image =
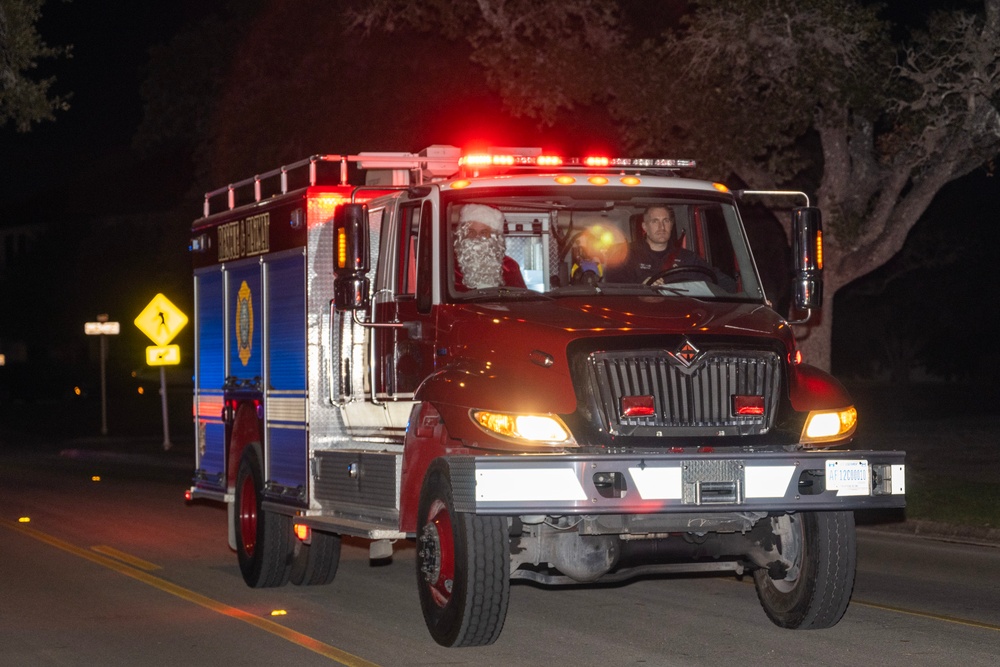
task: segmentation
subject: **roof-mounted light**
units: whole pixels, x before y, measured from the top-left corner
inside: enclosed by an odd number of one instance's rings
[[[646,170],[650,171],[688,169],[696,167],[696,161],[688,159],[652,158],[626,158],[597,155],[582,157],[564,157],[552,154],[545,154],[538,148],[522,148],[518,149],[504,148],[499,152],[468,153],[459,158],[459,165],[477,175],[482,171],[506,167],[531,169],[556,168],[571,170]]]
[[[459,166],[466,166],[479,167],[488,166],[509,166],[514,164],[514,156],[510,155],[480,154],[470,154],[462,156],[459,160]]]

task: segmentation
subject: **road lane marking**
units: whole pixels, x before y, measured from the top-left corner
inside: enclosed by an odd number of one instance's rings
[[[850,604],[863,606],[875,609],[923,618],[935,620],[944,622],[1000,632],[1000,625],[993,624],[966,619],[940,614],[930,612],[926,612],[861,600],[852,600]]]
[[[1000,625],[993,624],[956,617],[910,609],[866,601],[852,598],[850,602],[851,606],[856,605],[891,612],[950,623],[1000,632]],[[755,585],[751,577],[741,577],[735,580],[737,583]]]
[[[26,535],[54,547],[137,580],[165,592],[215,612],[246,623],[335,661],[346,667],[380,667],[376,664],[274,622],[254,615],[241,609],[230,606],[104,555],[74,545],[24,524],[0,519],[0,526]]]
[[[149,572],[161,569],[161,566],[152,563],[105,545],[91,546],[91,550],[96,552],[123,562],[136,568]]]

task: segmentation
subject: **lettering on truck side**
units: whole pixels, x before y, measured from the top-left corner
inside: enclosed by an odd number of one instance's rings
[[[218,262],[229,261],[264,254],[270,251],[269,233],[270,213],[266,212],[221,225],[217,229],[217,243],[219,251]]]

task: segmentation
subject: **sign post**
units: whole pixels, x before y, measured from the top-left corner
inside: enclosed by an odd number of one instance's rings
[[[99,314],[96,322],[85,322],[85,335],[100,335],[100,376],[101,398],[101,435],[108,435],[107,422],[106,377],[107,342],[107,335],[118,335],[120,331],[120,323],[108,321],[108,314]]]
[[[157,345],[146,347],[146,359],[148,365],[160,367],[161,388],[160,388],[164,436],[163,443],[164,450],[168,450],[173,445],[170,441],[167,402],[167,389],[165,371],[165,365],[175,365],[180,363],[180,346],[168,344],[188,322],[188,317],[161,293],[156,295],[135,319],[133,323]]]

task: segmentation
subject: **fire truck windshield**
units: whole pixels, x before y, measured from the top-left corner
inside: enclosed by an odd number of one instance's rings
[[[448,232],[446,248],[449,295],[456,300],[492,298],[537,298],[543,295],[650,293],[730,300],[763,300],[763,294],[735,207],[729,199],[703,192],[601,188],[599,200],[591,188],[534,190],[512,195],[512,188],[449,193],[441,206]]]

